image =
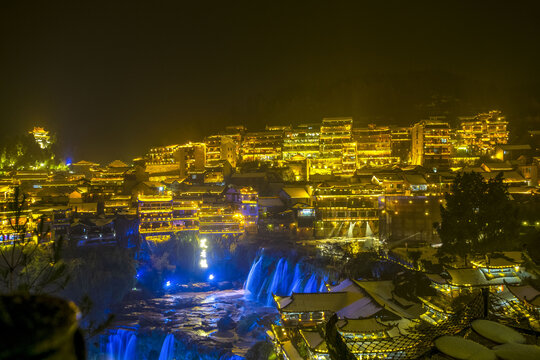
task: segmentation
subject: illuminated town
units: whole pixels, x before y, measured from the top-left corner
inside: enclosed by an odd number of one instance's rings
[[[432,351],[436,337],[463,332],[476,318],[508,325],[523,331],[540,331],[540,293],[528,279],[537,277],[538,244],[513,242],[501,248],[462,259],[460,253],[449,251],[450,259],[441,258],[442,209],[451,210],[447,202],[464,174],[476,174],[481,184],[500,182],[511,204],[537,204],[539,160],[538,131],[530,130],[527,144],[509,144],[508,122],[499,110],[459,118],[457,127],[451,127],[445,117],[432,117],[407,127],[369,124],[358,127],[352,118],[324,118],[318,123],[294,126],[269,126],[254,133],[242,126],[229,126],[220,133],[206,136],[202,141],[154,147],[128,164],[118,160],[103,165],[85,160],[69,163],[26,164],[16,167],[4,166],[2,180],[2,242],[7,248],[21,241],[46,245],[64,239],[77,249],[122,248],[134,255],[136,272],[131,292],[149,291],[171,298],[179,294],[219,294],[250,303],[253,308],[265,307],[263,314],[275,314],[275,320],[264,324],[254,318],[248,327],[260,335],[241,334],[271,343],[273,355],[285,359],[331,359],[327,322],[335,318],[335,333],[351,355],[359,359],[404,359],[421,357]],[[122,322],[110,328],[108,337],[101,336],[102,347],[114,358],[117,350],[132,356],[125,342],[135,336],[137,325]],[[201,342],[209,336],[221,341],[220,319],[201,330],[181,327]],[[521,235],[540,230],[540,220],[526,214],[518,225]],[[36,126],[30,134],[43,152],[51,145],[48,131]],[[155,253],[175,246],[180,253],[157,260]],[[372,267],[362,274],[354,266],[355,257],[370,263]],[[226,314],[224,318],[241,324],[246,314]],[[19,213],[12,206],[13,198],[24,196]],[[183,257],[193,257],[182,270],[174,264]],[[456,300],[467,297],[470,307],[457,308]],[[475,301],[484,295],[489,307],[483,310]],[[244,344],[232,352],[242,357],[247,349]],[[119,342],[120,349],[112,351],[107,341]],[[7,164],[19,163],[17,157],[7,160]]]
[[[7,70],[0,91],[0,360],[62,359],[71,360],[452,360],[540,360],[540,73],[537,66],[540,54],[532,45],[540,34],[533,10],[512,6],[388,4],[388,10],[366,2],[321,5],[231,4],[224,6],[183,2],[156,5],[134,0],[131,4],[9,5],[0,15],[5,33],[0,69]]]

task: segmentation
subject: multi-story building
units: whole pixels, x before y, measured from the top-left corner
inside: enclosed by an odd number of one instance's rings
[[[151,148],[146,156],[147,160],[147,164],[172,164],[176,162],[175,154],[179,147],[179,145],[175,144],[166,146]]]
[[[191,172],[204,171],[206,162],[206,144],[202,143],[191,143],[180,146],[177,153],[177,157],[180,171],[180,176],[187,176]]]
[[[356,143],[357,167],[369,166],[371,167],[384,166],[399,163],[399,157],[392,156],[392,135],[389,126],[377,126],[374,124],[369,124],[368,127],[353,129],[353,139]]]
[[[124,182],[124,178],[123,174],[112,173],[102,172],[95,172],[92,177],[90,181],[89,192],[89,197],[96,200],[99,199],[108,199],[122,192]]]
[[[110,198],[104,201],[104,211],[106,215],[113,215],[122,213],[125,214],[129,214],[132,210],[131,205],[132,207],[132,199],[131,195],[115,195]]]
[[[176,155],[180,145],[175,145],[166,146],[151,148],[146,156],[146,170],[149,174],[160,173],[174,172],[178,170],[178,161]]]
[[[199,210],[199,203],[195,201],[184,200],[180,199],[173,199],[173,217],[172,224],[174,231],[199,231],[199,218],[198,214]]]
[[[139,232],[142,238],[149,241],[164,241],[169,240],[173,232],[173,198],[169,195],[138,195]]]
[[[35,237],[35,232],[38,228],[38,221],[34,220],[33,214],[31,210],[23,210],[19,213],[8,210],[0,212],[0,247],[3,244],[9,244],[31,240],[29,239],[38,240],[36,235]],[[41,239],[42,241],[49,240],[49,235],[45,239]]]
[[[237,153],[239,153],[239,150],[242,144],[242,141],[245,134],[247,130],[245,126],[239,125],[235,126],[227,126],[222,134],[225,135],[229,136],[237,146]]]
[[[277,126],[273,127],[266,126],[266,131],[246,133],[244,136],[241,149],[241,153],[242,161],[247,162],[251,161],[274,162],[282,159],[282,151],[284,132],[290,130],[290,127]]]
[[[253,189],[247,188],[240,189],[236,197],[230,197],[223,193],[223,187],[215,186],[191,186],[174,196],[170,195],[138,195],[139,232],[143,239],[154,241],[162,241],[170,239],[171,235],[178,232],[191,231],[200,234],[226,236],[239,236],[245,232],[256,232],[258,216],[257,194]]]
[[[338,118],[324,118],[322,122],[320,133],[320,155],[318,160],[313,162],[313,173],[345,175],[352,176],[356,169],[356,145],[352,139],[352,132],[353,118],[340,117]]]
[[[320,124],[302,124],[295,128],[285,132],[282,151],[283,155],[283,160],[290,160],[298,156],[305,158],[318,158],[320,149],[319,150],[320,132]]]
[[[237,146],[232,137],[225,135],[213,135],[206,138],[204,142],[206,145],[206,166],[218,166],[222,160],[228,161],[230,165],[234,168],[236,167],[237,159]]]
[[[443,117],[430,117],[430,120],[424,120],[416,124],[412,128],[412,164],[433,168],[448,166],[450,162],[451,150],[450,136],[451,132],[449,124],[445,122]]]
[[[181,176],[187,176],[190,171],[203,171],[206,163],[206,143],[190,143],[182,145],[171,145],[162,147],[152,148],[146,156],[146,172],[151,174],[162,173],[177,173]]]
[[[257,227],[259,214],[258,207],[258,194],[252,187],[244,187],[238,188],[231,187],[226,192],[226,199],[231,203],[235,205],[235,208],[243,217],[246,232],[251,233],[257,233]]]
[[[495,149],[495,145],[508,144],[509,132],[507,129],[508,122],[500,111],[494,110],[487,113],[480,113],[473,117],[460,117],[460,128],[457,132],[457,144],[459,148],[463,148],[472,154],[477,155],[491,154]]]
[[[411,133],[411,127],[390,127],[391,143],[391,156],[399,158],[401,163],[410,163],[412,142]]]
[[[223,202],[224,203],[202,204],[199,210],[199,233],[209,235],[240,235],[244,233],[244,224],[245,224],[243,215],[239,212],[237,212],[231,204]]]
[[[371,184],[358,184],[340,183],[326,184],[322,183],[314,189],[315,207],[317,218],[317,223],[315,227],[315,235],[323,237],[350,237],[348,238],[369,237],[378,233],[379,212],[378,199],[382,191],[379,186]]]

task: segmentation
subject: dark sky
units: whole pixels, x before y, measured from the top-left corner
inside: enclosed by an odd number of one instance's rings
[[[498,107],[514,118],[540,114],[540,13],[532,1],[399,1],[226,1],[41,1],[3,0],[0,5],[0,132],[6,136],[27,130],[34,124],[41,124],[56,132],[66,154],[81,159],[103,161],[117,158],[128,160],[145,152],[150,146],[196,140],[229,124],[243,124],[254,130],[268,124],[294,124],[319,121],[324,116],[353,116],[357,125],[372,122],[408,124],[430,112],[464,113]]]

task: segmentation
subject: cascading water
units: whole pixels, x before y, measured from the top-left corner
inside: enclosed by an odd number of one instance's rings
[[[351,222],[349,226],[348,233],[347,231],[347,236],[348,238],[352,238],[354,234],[354,228],[356,224],[356,222]]]
[[[317,292],[318,282],[317,276],[314,274],[312,274],[306,284],[303,292],[308,293],[312,293]]]
[[[373,232],[369,224],[369,222],[366,222],[366,235],[364,236],[368,237],[372,237],[373,236]]]
[[[257,256],[253,262],[247,279],[244,285],[246,292],[246,298],[257,301],[268,306],[272,306],[274,301],[273,295],[288,296],[293,293],[310,292],[326,292],[325,282],[328,280],[328,275],[322,276],[315,273],[305,274],[302,270],[302,266],[300,262],[296,263],[291,263],[284,257],[277,259],[271,257],[267,257],[261,253]]]
[[[244,285],[244,289],[250,291],[254,288],[254,284],[256,284],[259,280],[261,273],[262,263],[263,257],[261,256],[256,259],[250,270],[246,281]]]
[[[297,293],[301,291],[302,281],[303,281],[300,264],[298,262],[295,267],[295,269],[293,279],[291,283],[291,287],[287,294],[289,296],[293,294],[291,293]]]
[[[328,275],[325,275],[323,279],[320,284],[320,286],[318,290],[318,292],[327,292],[326,284],[328,280]]]
[[[137,342],[136,334],[132,331],[122,329],[118,329],[113,333],[108,336],[108,340],[106,348],[106,360],[136,360],[136,340]]]
[[[267,292],[270,296],[267,297],[266,305],[271,306],[273,302],[272,294],[287,294],[287,279],[288,263],[285,258],[281,258],[278,262],[272,278],[272,282],[271,282]]]
[[[168,334],[165,338],[164,342],[163,343],[159,357],[159,360],[172,360],[174,355],[174,349],[175,339],[173,334]]]

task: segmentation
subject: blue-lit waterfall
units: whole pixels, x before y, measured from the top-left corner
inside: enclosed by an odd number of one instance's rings
[[[136,360],[136,344],[137,338],[135,332],[133,331],[121,329],[117,329],[112,333],[108,336],[108,341],[106,347],[106,360]]]
[[[276,258],[264,255],[262,253],[257,256],[253,262],[246,281],[244,285],[246,292],[246,297],[259,302],[268,306],[272,306],[274,301],[272,294],[276,295],[285,296],[293,293],[310,292],[326,292],[326,288],[325,284],[328,279],[328,275],[322,275],[315,273],[307,273],[300,262],[290,262],[286,257]]]
[[[165,339],[163,343],[159,357],[159,360],[172,360],[174,355],[174,349],[175,339],[173,334],[168,334]]]

